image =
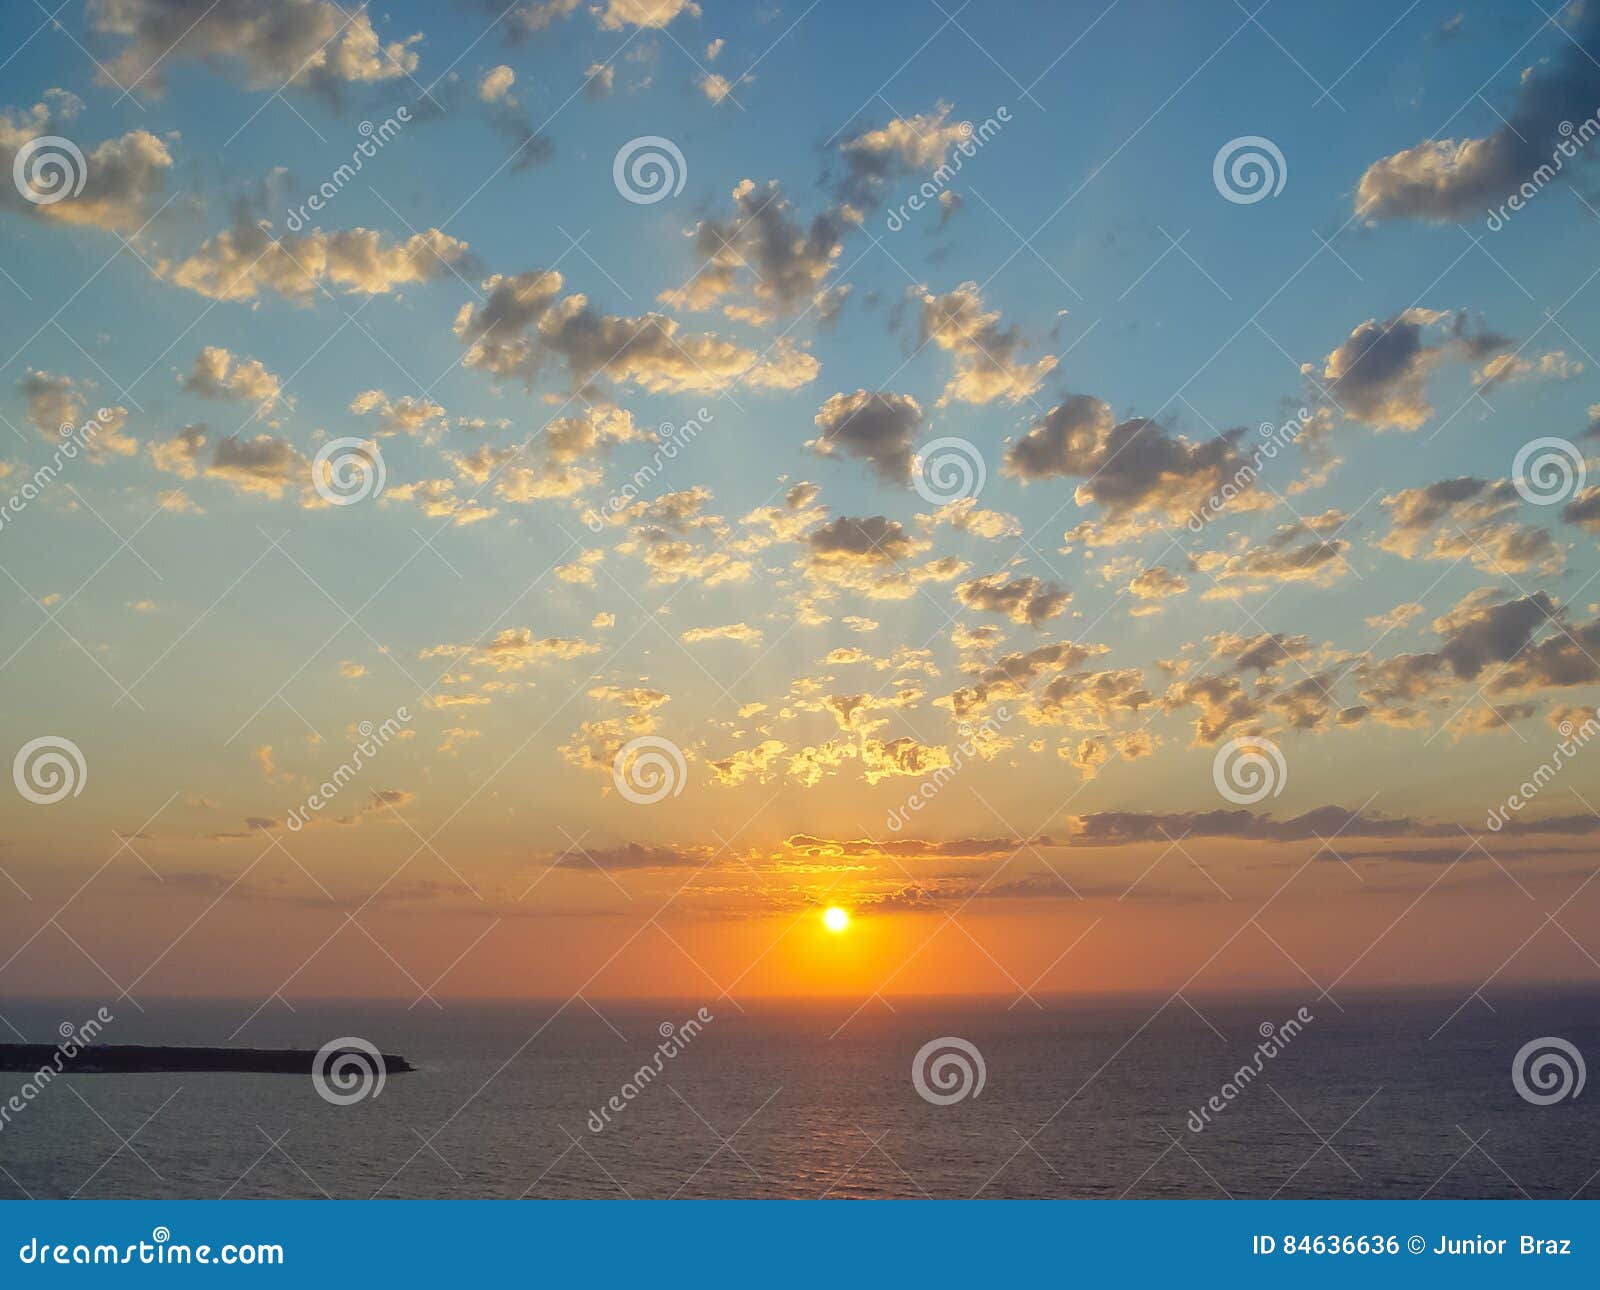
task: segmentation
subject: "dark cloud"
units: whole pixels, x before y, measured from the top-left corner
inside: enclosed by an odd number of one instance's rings
[[[865,460],[879,477],[887,482],[904,482],[913,471],[913,444],[924,417],[918,400],[908,395],[858,390],[852,394],[838,393],[827,399],[814,420],[822,435],[806,445],[822,455],[842,454]]]
[[[1523,73],[1515,101],[1507,112],[1495,111],[1504,124],[1481,138],[1430,139],[1373,163],[1361,178],[1356,195],[1356,210],[1370,222],[1400,218],[1418,218],[1437,222],[1462,220],[1496,208],[1526,183],[1542,186],[1563,171],[1569,159],[1588,149],[1589,138],[1570,137],[1575,126],[1593,116],[1600,101],[1600,6],[1581,2],[1565,10],[1569,24],[1551,58],[1537,62]]]

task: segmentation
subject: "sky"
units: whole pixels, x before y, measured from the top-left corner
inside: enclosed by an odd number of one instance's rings
[[[0,12],[0,419],[0,689],[13,782],[0,797],[0,995],[305,997],[842,996],[1087,993],[1433,985],[1592,980],[1598,970],[1600,599],[1594,139],[1600,128],[1600,9],[1584,4],[1036,4],[479,0],[357,8],[323,0],[76,0]]]

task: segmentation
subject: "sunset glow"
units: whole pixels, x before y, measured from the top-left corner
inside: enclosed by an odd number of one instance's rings
[[[9,63],[0,117],[0,698],[13,777],[0,802],[0,992],[307,997],[689,997],[713,979],[751,996],[1152,992],[1588,979],[1600,941],[1595,773],[1600,751],[1600,287],[1586,281],[1595,227],[1575,177],[1600,128],[1562,133],[1593,110],[1600,4],[1516,13],[1510,65],[1489,22],[1428,38],[1423,9],[1291,5],[1229,35],[1209,5],[1004,7],[969,36],[934,5],[622,3],[336,5],[327,0],[73,2],[54,28],[29,5],[0,7]],[[1327,53],[1323,96],[1276,46]],[[1568,151],[1527,195],[1523,178],[1565,140]]]

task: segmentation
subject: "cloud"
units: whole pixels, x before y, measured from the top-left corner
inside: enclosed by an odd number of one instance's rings
[[[455,667],[485,667],[501,672],[518,672],[538,662],[569,660],[598,652],[599,645],[572,637],[536,637],[530,628],[505,628],[487,640],[468,645],[443,644],[421,651],[419,658],[448,656],[456,659]]]
[[[736,786],[749,779],[762,784],[768,782],[776,772],[777,759],[786,751],[786,745],[779,740],[769,739],[750,747],[737,750],[731,757],[708,762],[716,784],[728,787]]]
[[[1126,591],[1141,603],[1131,611],[1134,616],[1148,616],[1161,612],[1160,600],[1184,593],[1188,588],[1187,579],[1164,566],[1157,565],[1144,568],[1127,585]]]
[[[1460,477],[1398,492],[1382,499],[1391,516],[1390,531],[1379,541],[1380,548],[1403,557],[1454,561],[1465,558],[1486,572],[1518,573],[1533,570],[1554,572],[1563,564],[1563,554],[1547,531],[1506,521],[1504,517],[1519,507],[1520,498],[1510,480],[1490,481],[1472,477]]]
[[[1228,507],[1236,512],[1260,509],[1273,503],[1269,495],[1248,489],[1234,497],[1236,478],[1248,478],[1247,464],[1237,449],[1244,430],[1229,430],[1197,444],[1170,433],[1154,421],[1139,417],[1115,423],[1109,404],[1087,395],[1071,395],[1052,408],[1006,450],[1004,471],[1026,483],[1062,476],[1082,478],[1073,496],[1079,507],[1097,503],[1105,509],[1105,530],[1097,535],[1087,531],[1069,535],[1100,542],[1134,536],[1162,522],[1181,523],[1226,495],[1233,498]]]
[[[761,187],[745,178],[731,191],[735,209],[729,219],[705,218],[692,229],[693,250],[700,267],[684,286],[661,293],[660,302],[674,308],[700,312],[721,304],[727,314],[758,325],[780,316],[792,316],[814,302],[841,254],[841,217],[835,212],[821,213],[803,227],[774,180]],[[744,295],[750,304],[724,303]]]
[[[691,628],[682,633],[680,639],[686,643],[697,643],[715,640],[728,640],[746,644],[758,644],[763,638],[763,633],[758,629],[741,622],[725,625]]]
[[[1473,379],[1480,393],[1486,393],[1499,386],[1536,380],[1568,380],[1580,375],[1585,369],[1583,363],[1570,359],[1564,351],[1558,350],[1542,354],[1536,358],[1526,358],[1516,353],[1505,353],[1495,356],[1474,373]]]
[[[925,285],[911,288],[909,294],[921,303],[921,337],[953,355],[954,371],[938,401],[941,407],[953,401],[980,404],[1002,400],[1014,404],[1032,395],[1058,362],[1050,355],[1029,363],[1019,357],[1025,343],[1015,328],[1001,327],[1001,313],[984,309],[977,284],[967,280],[948,293],[934,294]]]
[[[1378,715],[1397,724],[1413,723],[1417,716],[1415,704],[1425,700],[1446,701],[1439,693],[1439,680],[1451,678],[1478,685],[1489,694],[1517,694],[1600,682],[1600,619],[1569,627],[1552,598],[1544,591],[1502,600],[1494,588],[1483,588],[1468,595],[1431,624],[1441,640],[1437,650],[1403,654],[1364,665],[1361,672],[1362,696]],[[1553,628],[1542,642],[1533,644],[1535,636],[1545,628]]]
[[[918,522],[928,531],[946,525],[952,529],[984,540],[994,540],[1022,536],[1022,527],[1017,518],[1006,513],[980,508],[975,497],[965,497],[944,505],[931,514],[923,513],[918,516]]]
[[[488,70],[481,78],[478,87],[479,96],[482,101],[490,103],[506,99],[516,79],[513,69],[503,63]]]
[[[1010,653],[972,670],[972,683],[937,701],[936,706],[948,707],[958,720],[965,720],[997,701],[1015,698],[1027,693],[1040,677],[1074,669],[1090,659],[1106,652],[1108,647],[1101,645],[1084,645],[1073,642],[1053,642],[1028,651]],[[969,636],[982,632],[981,628],[965,634]],[[993,637],[985,643],[993,644]]]
[[[840,197],[858,207],[874,207],[881,199],[888,182],[906,175],[934,171],[944,164],[952,149],[970,137],[972,129],[970,122],[949,122],[951,105],[941,102],[930,112],[906,118],[897,118],[842,143],[839,149],[848,171],[840,186]]]
[[[138,452],[138,442],[125,432],[128,416],[127,408],[120,406],[99,409],[90,417],[82,388],[70,378],[30,368],[16,386],[26,401],[26,418],[42,437],[55,442],[74,429],[82,428],[85,452],[91,461],[103,465],[109,458],[133,456]]]
[[[738,558],[726,548],[712,548],[693,539],[702,532],[718,540],[726,536],[728,529],[723,517],[707,513],[703,507],[712,499],[709,488],[699,484],[693,488],[665,494],[648,503],[638,503],[622,514],[631,522],[629,538],[616,547],[622,554],[639,556],[650,570],[653,581],[667,586],[684,581],[697,581],[709,586],[748,581],[755,568],[747,559]]]
[[[1205,593],[1208,599],[1228,598],[1237,593],[1259,593],[1287,582],[1305,582],[1315,586],[1328,586],[1352,570],[1344,556],[1350,543],[1333,535],[1349,521],[1343,512],[1330,510],[1322,515],[1279,526],[1266,540],[1238,539],[1235,553],[1203,552],[1193,558],[1193,566],[1210,577],[1217,585]]]
[[[435,279],[450,271],[450,266],[466,262],[467,244],[433,229],[413,235],[402,242],[386,242],[381,233],[361,227],[328,233],[318,230],[276,238],[258,225],[244,224],[214,236],[168,271],[171,281],[210,299],[235,301],[253,299],[269,289],[296,303],[309,303],[318,291],[336,287],[348,294],[383,295],[403,286]]]
[[[136,130],[85,149],[82,164],[42,145],[22,162],[30,192],[53,200],[30,201],[12,181],[0,186],[0,206],[39,219],[111,230],[130,230],[142,227],[159,206],[158,200],[173,160],[165,142],[144,130]],[[40,136],[64,135],[83,104],[67,91],[52,89],[37,104],[22,113],[0,112],[0,167],[10,180],[21,149]],[[81,190],[73,192],[81,179]]]
[[[342,86],[388,80],[414,73],[420,60],[411,46],[421,40],[420,34],[383,44],[365,7],[351,10],[326,0],[90,0],[88,11],[92,30],[98,35],[124,38],[128,43],[106,63],[105,74],[116,84],[150,95],[162,91],[164,69],[186,60],[199,61],[220,69],[238,68],[251,89],[308,88],[331,92]]]
[[[1017,623],[1037,627],[1064,612],[1071,597],[1070,591],[1032,575],[1010,576],[1001,571],[959,584],[955,589],[956,598],[965,607],[991,613],[1002,614]]]
[[[596,20],[601,30],[618,31],[630,26],[649,29],[664,28],[681,15],[698,18],[702,12],[699,5],[690,0],[604,0],[604,7],[595,5]]]
[[[220,479],[239,491],[278,498],[288,489],[307,486],[310,481],[310,466],[302,454],[288,441],[263,433],[249,440],[232,436],[216,441],[211,462],[203,471],[207,477]],[[180,434],[178,442],[186,448],[187,444]]]
[[[401,433],[424,438],[432,442],[447,427],[447,413],[443,407],[424,396],[405,395],[394,401],[380,389],[369,389],[357,395],[346,409],[356,415],[377,414],[379,421],[375,433],[380,437]]]
[[[1486,137],[1431,139],[1372,163],[1360,179],[1355,198],[1355,210],[1370,223],[1407,217],[1443,223],[1475,217],[1497,207],[1527,183],[1540,188],[1564,169],[1566,161],[1587,147],[1588,137],[1570,138],[1575,124],[1591,117],[1600,101],[1600,7],[1580,3],[1565,11],[1570,24],[1555,55],[1528,68],[1521,77],[1517,95],[1508,112],[1494,111],[1503,123]]]
[[[153,463],[158,470],[187,479],[195,478],[199,470],[199,462],[208,439],[208,430],[204,424],[194,424],[183,428],[178,434],[163,442],[152,442],[149,446],[149,452]]]
[[[742,382],[756,388],[791,390],[811,381],[820,369],[816,359],[783,339],[762,354],[710,333],[683,333],[675,320],[655,312],[636,317],[604,315],[595,311],[581,293],[558,299],[563,279],[557,271],[536,270],[513,276],[494,275],[482,284],[488,297],[477,305],[463,304],[455,323],[455,333],[468,348],[463,364],[503,378],[517,377],[530,385],[549,358],[565,366],[574,389],[583,390],[602,378],[658,393],[720,392]]]
[[[1462,836],[1454,825],[1427,825],[1406,817],[1389,818],[1329,805],[1283,820],[1244,809],[1162,813],[1104,812],[1089,814],[1076,818],[1076,830],[1067,841],[1072,846],[1117,846],[1143,842],[1169,843],[1173,838],[1226,838],[1257,841],[1319,841],[1329,838]]]
[[[861,518],[843,516],[808,533],[800,566],[815,581],[826,586],[851,590],[875,599],[894,600],[914,596],[918,584],[927,581],[948,581],[960,576],[968,566],[953,557],[942,557],[917,567],[907,563],[927,551],[931,544],[910,534],[898,523],[880,515]]]
[[[689,868],[699,868],[705,865],[713,854],[708,848],[686,849],[670,846],[656,846],[630,842],[618,846],[593,848],[576,846],[561,855],[554,863],[557,868],[611,872]]]
[[[1474,336],[1467,334],[1465,314],[1412,307],[1385,321],[1370,319],[1356,327],[1342,344],[1328,354],[1321,373],[1328,392],[1346,415],[1380,429],[1416,430],[1434,414],[1426,392],[1427,377],[1446,359],[1486,360],[1512,343],[1506,338],[1490,333]],[[1430,344],[1429,337],[1438,334],[1441,338]]]
[[[1284,820],[1245,809],[1163,813],[1105,812],[1076,817],[1076,831],[1061,843],[1073,847],[1119,846],[1140,843],[1168,844],[1173,837],[1220,838],[1266,842],[1322,842],[1328,840],[1435,838],[1458,839],[1461,845],[1424,851],[1368,852],[1355,857],[1430,862],[1469,858],[1469,853],[1482,854],[1468,844],[1471,834],[1455,823],[1431,823],[1404,816],[1389,816],[1327,804]],[[1600,831],[1600,820],[1590,814],[1509,820],[1500,832],[1513,836],[1582,835]],[[1340,858],[1330,846],[1319,853],[1331,860]]]
[[[266,413],[276,406],[282,394],[281,379],[268,371],[259,359],[236,357],[226,347],[206,346],[196,357],[192,370],[182,385],[187,390],[210,399],[243,401],[256,404],[259,412]]]
[[[719,73],[706,73],[696,78],[694,83],[708,101],[714,104],[720,104],[731,96],[736,86],[753,82],[755,78],[747,72],[733,80]]]
[[[1592,532],[1600,532],[1600,485],[1594,485],[1580,491],[1563,508],[1561,513],[1564,520],[1570,523],[1576,524]]]
[[[822,432],[821,437],[807,442],[806,446],[821,455],[839,454],[864,459],[883,481],[904,483],[911,475],[914,459],[912,446],[924,416],[921,407],[913,396],[869,391],[863,389],[851,394],[838,393],[828,399],[813,420]]]
[[[469,498],[456,497],[455,482],[447,478],[437,478],[387,485],[381,496],[382,503],[412,502],[418,505],[427,518],[449,519],[458,527],[491,517],[499,511]]]
[[[29,423],[44,437],[54,440],[66,430],[74,428],[83,420],[86,410],[86,402],[75,382],[70,377],[58,376],[42,370],[30,369],[18,383],[17,388],[26,401],[26,413]]]

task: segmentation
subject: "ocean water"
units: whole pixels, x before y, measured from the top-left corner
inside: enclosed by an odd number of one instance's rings
[[[1353,995],[1338,1001],[1277,997],[1019,1002],[972,1000],[849,1002],[524,1003],[419,1005],[323,1003],[269,1006],[238,1037],[239,1045],[312,1047],[358,1035],[418,1066],[347,1106],[325,1102],[309,1076],[157,1074],[57,1076],[0,1129],[0,1197],[972,1197],[1600,1197],[1600,1089],[1544,1107],[1526,1102],[1513,1084],[1513,1057],[1532,1038],[1560,1036],[1590,1060],[1600,1059],[1600,993],[1495,991],[1492,1003],[1452,993]],[[104,1037],[106,1043],[223,1044],[255,1004],[146,1002],[142,1016],[126,1005]],[[961,1099],[938,1105],[919,1093],[912,1063],[927,1042],[954,1036],[978,1054],[942,1071]],[[0,1010],[31,1042],[53,1043],[59,1023],[84,1021],[99,1003],[4,1001]],[[653,1073],[664,1024],[680,1027],[703,1006],[712,1017]],[[1279,1026],[1304,1006],[1312,1017],[1270,1057],[1258,1057],[1264,1025]],[[1233,1081],[1233,1093],[1197,1132],[1190,1114]],[[1,1105],[28,1077],[0,1075]],[[653,1076],[625,1097],[622,1090],[647,1063]],[[1261,1071],[1238,1084],[1234,1072],[1259,1060]],[[596,1120],[614,1095],[623,1109]]]

